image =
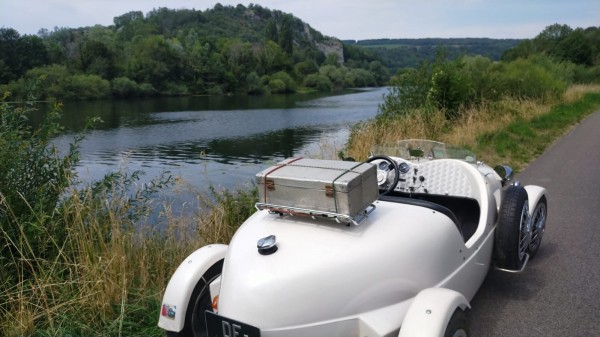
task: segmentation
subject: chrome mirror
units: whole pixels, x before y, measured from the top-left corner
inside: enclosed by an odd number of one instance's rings
[[[507,182],[511,181],[513,177],[513,169],[506,165],[496,165],[498,166],[494,167],[494,171],[502,178],[502,186],[505,186]]]

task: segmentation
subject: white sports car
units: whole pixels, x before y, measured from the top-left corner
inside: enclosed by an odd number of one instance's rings
[[[216,244],[203,247],[183,261],[170,280],[164,295],[159,324],[171,336],[267,337],[310,336],[354,336],[361,337],[392,336],[468,336],[465,315],[470,307],[470,302],[491,266],[507,271],[522,271],[528,260],[539,249],[546,223],[548,197],[545,188],[510,182],[512,171],[506,166],[490,167],[478,161],[472,153],[432,141],[408,140],[391,145],[374,147],[372,155],[365,163],[294,158],[284,161],[257,174],[259,196],[258,211],[243,223],[228,245]]]

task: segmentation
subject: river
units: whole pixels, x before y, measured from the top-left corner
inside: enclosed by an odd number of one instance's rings
[[[113,101],[67,102],[63,109],[63,124],[68,131],[56,140],[59,147],[64,149],[73,138],[73,132],[81,130],[87,117],[100,116],[104,122],[96,129],[88,132],[81,144],[81,160],[77,170],[80,179],[84,182],[99,180],[109,172],[119,171],[131,173],[136,170],[143,170],[147,180],[158,176],[161,172],[168,171],[194,189],[204,191],[211,185],[217,188],[238,188],[252,183],[253,176],[259,171],[284,158],[295,156],[302,156],[318,158],[332,158],[346,143],[352,124],[374,117],[387,89],[378,88],[360,90],[327,96],[317,95],[204,97],[167,98]]]

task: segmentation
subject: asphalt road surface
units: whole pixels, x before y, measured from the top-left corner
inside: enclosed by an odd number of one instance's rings
[[[471,302],[472,308],[470,312],[471,336],[600,336],[600,110],[585,120],[551,147],[515,178],[523,183],[544,186],[549,193],[547,226],[540,249],[535,257],[530,260],[524,273],[512,274],[491,270],[479,291]]]

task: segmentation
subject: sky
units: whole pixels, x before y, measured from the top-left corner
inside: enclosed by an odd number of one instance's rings
[[[236,5],[240,3],[246,6],[252,3],[271,9],[293,14],[325,35],[345,40],[356,40],[386,38],[442,38],[465,37],[510,38],[533,38],[546,27],[555,23],[566,24],[573,28],[581,27],[600,26],[600,0],[255,0],[250,2],[222,0],[15,0],[0,0],[0,28],[14,28],[21,34],[36,34],[41,27],[52,31],[56,27],[77,28],[99,24],[105,26],[111,25],[115,17],[131,11],[148,12],[155,8],[164,7],[175,9],[183,8],[201,10],[212,8],[218,2],[224,5]]]

